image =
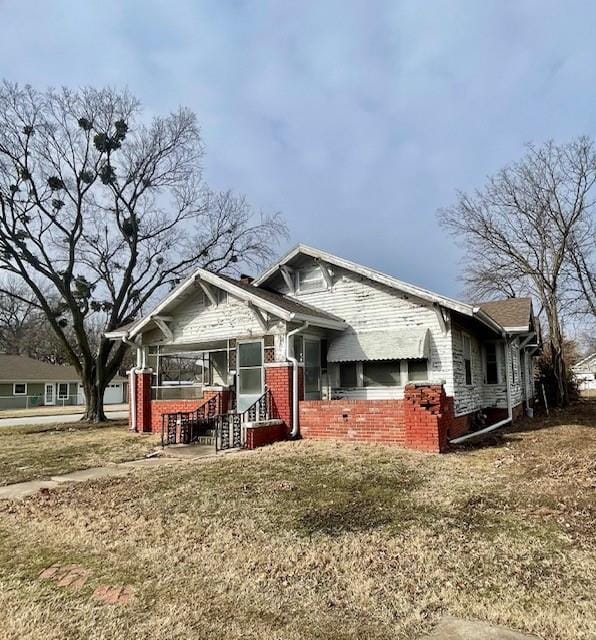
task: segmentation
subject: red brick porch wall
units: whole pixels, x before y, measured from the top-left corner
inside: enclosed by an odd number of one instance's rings
[[[450,419],[449,407],[445,393],[441,385],[406,385],[404,400],[352,400],[300,401],[300,429],[302,437],[313,439],[333,439],[357,442],[372,442],[397,445],[420,450],[438,452],[447,449],[447,430]]]
[[[221,411],[227,411],[228,391],[205,390],[201,398],[180,400],[151,400],[151,382],[152,372],[146,370],[136,374],[136,407],[137,411],[136,420],[136,431],[142,433],[161,432],[162,420],[162,415],[168,413],[192,411],[213,396],[221,395]],[[129,413],[129,423],[131,418]]]
[[[270,444],[287,439],[287,428],[284,422],[280,424],[276,424],[253,427],[248,427],[246,431],[246,449],[252,449]]]

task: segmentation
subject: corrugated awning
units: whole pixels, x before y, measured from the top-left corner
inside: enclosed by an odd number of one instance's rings
[[[430,349],[429,332],[428,328],[415,328],[413,329],[372,331],[358,334],[348,333],[340,335],[330,343],[327,356],[328,362],[340,362],[378,360],[409,359],[428,358]]]

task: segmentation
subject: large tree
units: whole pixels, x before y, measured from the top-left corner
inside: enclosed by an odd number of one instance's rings
[[[563,322],[566,316],[579,313],[590,314],[594,309],[594,208],[596,192],[596,155],[593,140],[583,137],[562,146],[549,142],[541,146],[528,145],[526,154],[520,161],[506,167],[488,179],[486,185],[472,194],[460,193],[457,202],[439,213],[440,221],[460,242],[465,251],[465,266],[464,279],[469,295],[484,298],[497,294],[511,296],[530,294],[540,303],[547,329],[547,350],[555,382],[556,401],[563,405],[568,401]]]
[[[238,264],[256,266],[269,259],[285,226],[279,215],[256,215],[245,199],[228,192],[215,193],[206,187],[201,176],[202,143],[195,115],[186,109],[145,122],[137,98],[111,89],[53,90],[41,91],[4,82],[0,89],[0,268],[16,277],[27,289],[81,377],[87,401],[85,420],[104,421],[103,391],[122,363],[127,346],[98,337],[97,326],[107,331],[136,318],[155,297],[177,284],[191,268],[200,265],[213,270],[228,270]]]

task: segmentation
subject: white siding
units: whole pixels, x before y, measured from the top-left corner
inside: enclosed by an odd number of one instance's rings
[[[444,383],[448,395],[453,394],[453,381],[450,331],[443,335],[435,310],[432,307],[415,302],[392,288],[374,283],[365,278],[349,272],[335,269],[333,288],[327,290],[299,293],[295,297],[300,300],[338,316],[347,322],[349,326],[345,331],[360,332],[378,330],[392,330],[417,327],[430,329],[430,337],[429,382]],[[354,390],[351,397],[376,398],[403,397],[403,388],[368,388]],[[337,367],[331,365],[329,371],[331,386],[337,386]],[[343,390],[342,396],[351,395]],[[282,289],[281,281],[275,282]]]
[[[481,344],[476,336],[456,325],[452,331],[454,390],[454,408],[457,416],[481,409],[483,405],[483,364]],[[471,359],[472,385],[465,385],[465,367],[463,355],[463,339],[464,333],[470,337],[471,347]]]
[[[158,328],[148,333],[145,340],[145,344],[164,343],[175,345],[182,345],[234,338],[240,339],[274,334],[275,338],[276,361],[284,358],[285,342],[284,338],[286,322],[274,318],[270,318],[269,327],[266,331],[262,328],[251,309],[242,301],[229,295],[226,301],[216,306],[208,303],[206,298],[198,292],[194,295],[185,300],[170,313],[174,319],[167,324],[173,333],[173,339],[166,341]]]

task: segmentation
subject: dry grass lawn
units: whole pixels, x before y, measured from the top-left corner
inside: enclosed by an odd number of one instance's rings
[[[368,445],[287,443],[203,462],[140,470],[127,477],[70,486],[17,503],[0,503],[0,637],[14,639],[255,639],[412,639],[431,628],[442,614],[484,619],[552,639],[593,640],[596,621],[595,489],[596,485],[596,403],[592,402],[496,438],[489,445],[439,456]],[[74,591],[37,578],[42,569],[53,563],[80,563],[93,574],[82,590]],[[130,583],[137,595],[129,605],[108,605],[89,599],[97,585]]]
[[[154,448],[159,439],[153,436],[138,436],[128,432],[124,421],[118,422],[114,421],[106,426],[86,425],[76,423],[6,427],[0,427],[0,486],[35,479],[46,479],[50,476],[113,462],[121,462],[144,457],[145,453]]]

